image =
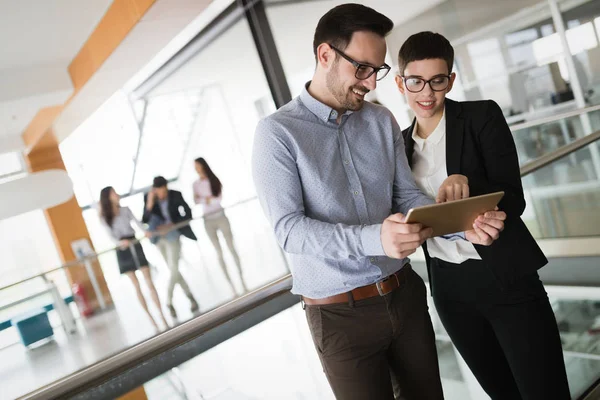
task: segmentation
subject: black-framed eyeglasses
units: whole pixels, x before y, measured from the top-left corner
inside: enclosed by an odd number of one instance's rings
[[[369,78],[374,74],[376,74],[376,80],[379,81],[387,76],[392,67],[384,63],[382,67],[375,67],[371,65],[367,64],[360,63],[348,56],[343,52],[330,44],[329,46],[338,54],[353,65],[356,68],[355,77],[360,80],[364,80]]]
[[[426,84],[429,84],[430,88],[434,91],[438,92],[446,90],[449,86],[451,75],[438,75],[428,80],[422,79],[424,78],[410,76],[408,77],[401,76],[404,82],[405,87],[409,92],[416,93],[421,92],[424,88]]]

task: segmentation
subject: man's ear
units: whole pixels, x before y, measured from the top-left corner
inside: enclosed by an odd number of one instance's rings
[[[396,75],[395,78],[395,82],[400,92],[400,93],[404,95],[405,93],[404,81],[402,77],[398,75]]]
[[[317,48],[317,64],[323,68],[327,70],[333,64],[336,55],[334,50],[332,49],[330,45],[326,43],[321,43]]]

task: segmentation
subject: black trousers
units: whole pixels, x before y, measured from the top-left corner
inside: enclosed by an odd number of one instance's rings
[[[484,262],[479,260],[469,260],[461,264],[454,264],[432,258],[431,269],[432,290],[435,304],[441,320],[454,344],[487,394],[494,400],[569,400],[570,396],[559,333],[554,315],[545,290],[536,272],[519,280],[509,287],[502,287]]]
[[[428,312],[426,290],[423,280],[411,269],[408,273],[407,281],[394,291],[382,297],[378,296],[354,302],[317,306],[306,306],[306,314],[310,330],[326,376],[337,399],[346,400],[390,400],[394,398],[391,377],[401,386],[403,400],[439,400],[443,398],[433,327]]]

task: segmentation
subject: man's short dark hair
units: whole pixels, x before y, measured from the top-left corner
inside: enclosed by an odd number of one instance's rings
[[[392,20],[371,8],[360,4],[349,3],[335,7],[322,16],[317,25],[315,32],[313,43],[313,50],[316,60],[317,56],[317,48],[323,43],[327,43],[335,47],[340,50],[344,50],[350,42],[354,32],[365,31],[374,33],[384,38],[392,29],[394,25]]]
[[[162,176],[158,176],[154,178],[153,181],[152,187],[155,188],[159,188],[166,187],[168,183],[166,179]]]
[[[427,59],[442,59],[447,63],[448,69],[448,73],[451,73],[454,61],[454,49],[448,40],[440,34],[428,31],[424,31],[411,36],[405,41],[400,50],[398,56],[398,63],[400,75],[404,75],[404,71],[408,63]]]

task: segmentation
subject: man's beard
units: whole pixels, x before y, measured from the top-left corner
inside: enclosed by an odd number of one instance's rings
[[[343,109],[353,111],[357,111],[361,109],[364,103],[364,99],[363,101],[356,99],[352,91],[353,87],[365,93],[369,91],[369,90],[362,86],[355,86],[345,89],[343,85],[340,81],[337,66],[335,65],[327,74],[326,79],[326,84],[327,88]]]

